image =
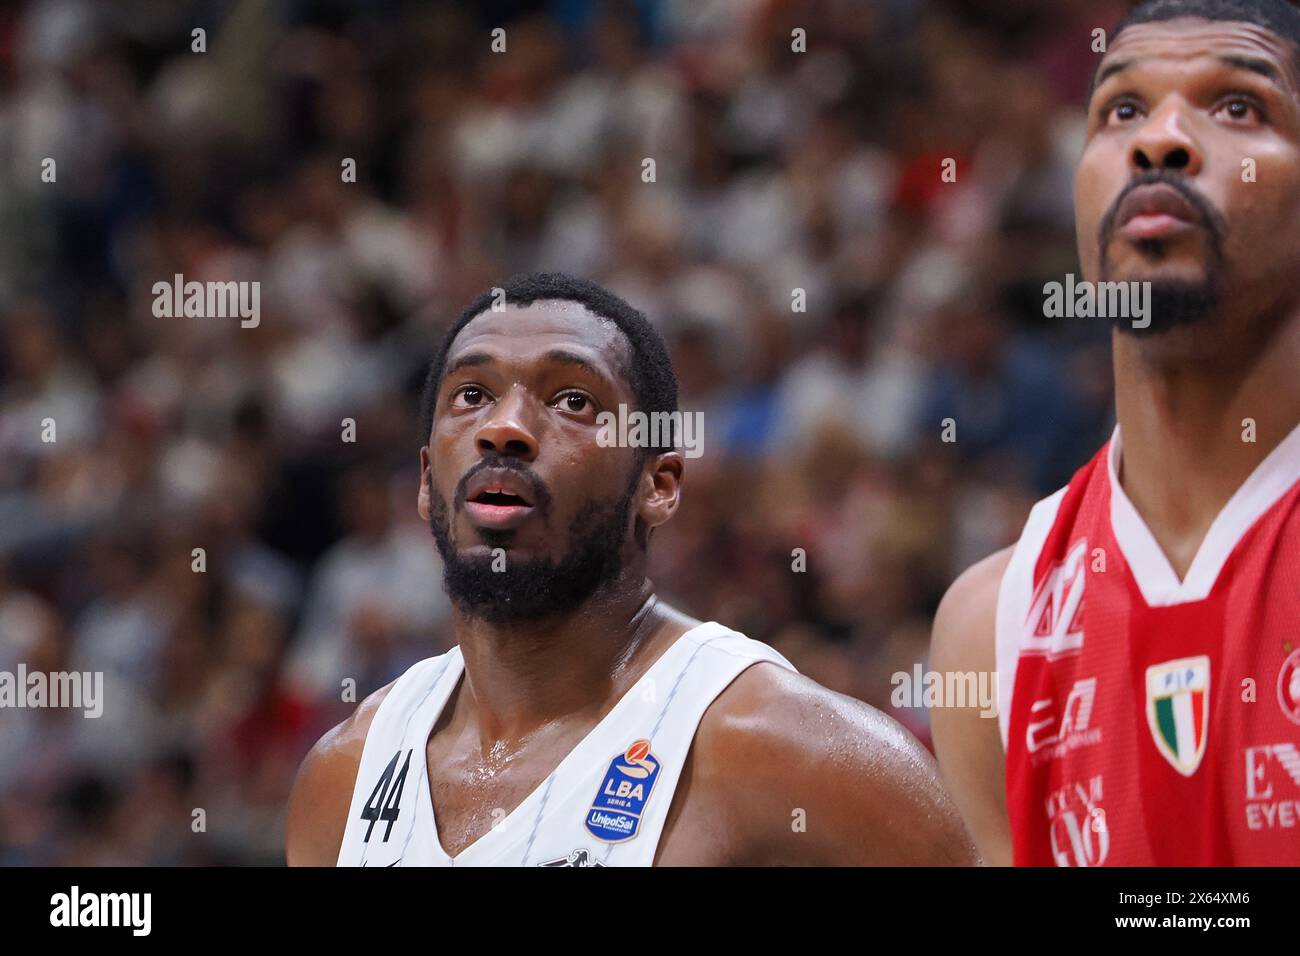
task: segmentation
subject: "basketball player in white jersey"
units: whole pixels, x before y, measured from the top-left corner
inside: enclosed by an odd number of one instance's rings
[[[1300,663],[1300,333],[1300,12],[1282,0],[1145,0],[1114,30],[1095,77],[1075,191],[1078,249],[1087,280],[1150,283],[1150,314],[1117,319],[1112,336],[1118,425],[1112,438],[1065,488],[1034,506],[1019,543],[976,564],[952,585],[936,616],[930,665],[937,671],[997,671],[1001,701],[997,721],[957,707],[934,711],[934,733],[940,764],[985,861],[1023,865],[1291,865],[1300,864],[1300,837],[1290,807],[1300,792],[1300,695],[1288,689]]]
[[[366,866],[459,865],[566,866],[824,864],[968,864],[976,862],[972,845],[926,751],[896,723],[869,707],[804,679],[778,652],[716,623],[701,623],[659,601],[645,575],[648,539],[678,508],[684,457],[671,447],[617,447],[598,442],[600,411],[676,411],[676,383],[663,342],[641,314],[597,285],[558,274],[512,278],[499,300],[487,293],[465,311],[430,368],[418,509],[432,526],[454,607],[455,649],[417,664],[363,702],[353,716],[324,736],[305,759],[290,801],[286,848],[289,864]]]

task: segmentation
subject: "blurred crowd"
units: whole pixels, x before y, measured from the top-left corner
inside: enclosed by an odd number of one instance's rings
[[[515,271],[565,270],[603,283],[651,316],[671,346],[685,409],[704,412],[705,456],[688,461],[682,512],[654,539],[652,576],[661,594],[690,613],[768,641],[819,682],[885,709],[928,742],[926,712],[891,706],[891,675],[925,661],[931,616],[945,588],[968,564],[1014,540],[1031,503],[1066,481],[1110,433],[1108,331],[1094,322],[1043,318],[1041,285],[1077,271],[1071,195],[1096,28],[1115,24],[1123,4],[1077,0],[511,0],[466,3],[390,0],[33,0],[0,10],[0,667],[103,672],[104,716],[61,710],[0,710],[0,864],[271,864],[281,861],[285,801],[298,763],[319,734],[414,661],[446,650],[452,640],[433,539],[417,515],[419,386],[438,337],[471,298]],[[184,279],[260,281],[261,320],[154,317],[152,285]],[[355,420],[356,441],[341,441],[343,419]]]

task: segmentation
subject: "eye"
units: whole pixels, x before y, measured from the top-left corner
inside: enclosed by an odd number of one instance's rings
[[[1263,120],[1262,111],[1253,98],[1235,95],[1221,102],[1216,110],[1216,113],[1223,113],[1232,121],[1238,123],[1244,122],[1259,121]]]
[[[585,393],[578,391],[567,391],[557,396],[554,404],[562,410],[579,415],[584,415],[592,411],[595,406],[594,400]]]
[[[467,385],[459,388],[453,393],[451,403],[453,407],[476,407],[484,403],[487,399],[487,393],[481,387],[473,385]]]
[[[1139,105],[1131,99],[1123,99],[1112,102],[1103,108],[1101,116],[1104,125],[1114,125],[1118,123],[1126,123],[1138,117],[1140,110]]]

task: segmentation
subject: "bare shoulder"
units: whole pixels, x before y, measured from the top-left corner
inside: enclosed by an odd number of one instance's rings
[[[1012,856],[1010,831],[1005,798],[1005,762],[998,720],[985,714],[972,701],[972,706],[935,708],[931,714],[934,743],[942,774],[984,859],[993,864],[1010,864]],[[996,623],[999,589],[1014,548],[1008,547],[973,565],[950,586],[937,611],[932,633],[930,669],[938,673],[996,672]]]
[[[967,662],[973,665],[969,669],[980,669],[975,665],[985,665],[991,670],[995,662],[995,627],[998,596],[1002,579],[1015,548],[1007,547],[981,560],[962,573],[947,590],[936,613],[931,644],[932,668],[945,669],[935,662],[935,657],[951,663]]]
[[[342,841],[355,782],[367,735],[377,709],[397,681],[393,681],[367,696],[349,717],[325,733],[310,750],[300,767],[290,796],[286,829],[286,859],[290,866],[331,866],[335,864]]]
[[[691,786],[698,787],[706,800],[728,808],[729,826],[743,841],[735,851],[739,861],[759,864],[928,865],[977,863],[977,858],[955,807],[943,789],[934,760],[912,735],[888,716],[862,702],[831,691],[804,676],[767,662],[748,667],[707,709],[696,734]]]

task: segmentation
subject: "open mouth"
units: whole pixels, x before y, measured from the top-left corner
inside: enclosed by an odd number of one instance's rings
[[[535,511],[533,505],[514,479],[497,479],[489,477],[482,477],[472,483],[465,505],[465,510],[472,522],[479,527],[494,530],[508,530],[518,527]]]
[[[485,491],[476,496],[473,502],[499,506],[528,506],[527,502],[519,495],[506,491]]]

